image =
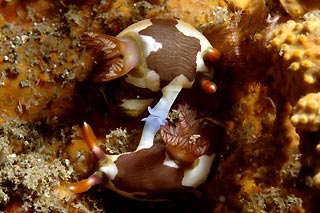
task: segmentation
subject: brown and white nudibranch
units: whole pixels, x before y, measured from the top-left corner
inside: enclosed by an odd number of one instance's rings
[[[116,98],[115,101],[124,113],[132,117],[140,116],[147,108],[150,115],[141,120],[145,122],[140,142],[135,151],[116,155],[106,155],[98,146],[94,135],[89,125],[85,123],[83,130],[85,140],[99,161],[100,169],[87,179],[79,182],[70,187],[71,191],[78,193],[85,191],[95,184],[103,184],[107,187],[127,197],[138,199],[169,199],[179,194],[192,191],[206,180],[215,155],[206,153],[197,158],[194,163],[188,166],[183,166],[171,159],[167,152],[165,143],[154,140],[154,136],[165,122],[169,111],[182,88],[191,88],[196,81],[206,93],[216,92],[216,86],[211,80],[213,76],[213,70],[210,65],[218,60],[220,56],[220,52],[211,46],[209,42],[202,34],[189,24],[175,19],[155,18],[141,21],[128,27],[115,37],[103,34],[90,32],[84,34],[81,43],[86,46],[95,50],[100,56],[99,62],[102,70],[93,79],[98,82],[116,81],[122,91]],[[155,100],[156,94],[161,92],[162,96],[159,100]],[[158,102],[151,108],[150,106],[154,101]]]

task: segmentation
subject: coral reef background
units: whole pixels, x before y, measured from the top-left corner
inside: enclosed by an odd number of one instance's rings
[[[294,0],[214,0],[202,1],[180,0],[118,0],[114,1],[100,0],[83,1],[65,0],[56,1],[44,0],[0,0],[0,212],[133,212],[145,210],[157,212],[196,212],[318,212],[320,208],[320,60],[319,46],[320,18],[320,2],[309,0],[302,1]],[[205,185],[200,188],[202,195],[185,200],[161,203],[140,202],[126,199],[100,186],[93,187],[89,192],[78,195],[71,193],[68,188],[70,184],[87,177],[94,169],[95,160],[82,139],[79,129],[84,120],[91,124],[105,150],[110,153],[118,153],[133,150],[139,139],[142,126],[140,120],[125,119],[111,113],[104,96],[105,86],[89,80],[95,69],[94,53],[83,48],[79,43],[80,36],[85,30],[115,35],[131,24],[150,17],[178,18],[191,24],[201,31],[223,55],[215,68],[214,80],[219,88],[215,94],[204,94],[196,88],[183,91],[175,104],[186,103],[196,110],[204,121],[225,127],[228,134],[227,140],[214,142],[219,154],[214,163],[210,177]]]

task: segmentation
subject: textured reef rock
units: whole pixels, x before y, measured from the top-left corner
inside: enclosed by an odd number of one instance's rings
[[[318,1],[310,0],[302,0],[304,1],[298,0],[280,0],[280,2],[283,7],[288,14],[293,18],[297,18],[302,16],[306,13],[319,7],[320,6]]]
[[[317,51],[319,47],[319,39],[320,33],[319,31],[320,19],[311,13],[304,16],[306,20],[300,21],[296,21],[290,20],[283,24],[279,24],[271,33],[271,39],[270,44],[268,47],[271,51],[275,52],[273,55],[273,62],[280,67],[274,67],[271,71],[279,87],[284,95],[293,103],[295,103],[302,96],[308,93],[318,91],[320,87],[320,59],[319,61],[320,53]]]
[[[298,129],[302,129],[306,130],[315,131],[319,130],[318,117],[318,95],[313,93],[318,93],[320,86],[320,54],[318,50],[320,46],[319,43],[319,25],[320,27],[319,11],[314,11],[304,15],[304,20],[300,21],[296,21],[290,20],[283,24],[279,24],[271,33],[271,40],[268,49],[275,53],[273,55],[273,60],[276,65],[272,67],[270,71],[275,78],[277,86],[285,97],[289,100],[294,107],[293,115],[291,119]]]
[[[315,2],[307,1],[300,3],[300,1],[281,1],[284,7],[289,14],[296,19],[291,20],[272,26],[270,33],[270,42],[267,46],[268,50],[272,53],[273,64],[269,70],[275,80],[276,87],[280,90],[282,95],[289,101],[292,106],[292,111],[290,114],[290,120],[295,127],[299,135],[299,147],[301,154],[301,165],[300,180],[308,187],[319,190],[319,170],[320,166],[319,157],[319,142],[320,116],[319,103],[320,81],[320,74],[319,33],[320,26],[319,3]],[[310,191],[317,197],[319,192]]]
[[[320,92],[316,93],[309,93],[305,96],[299,99],[293,111],[293,114],[291,118],[292,123],[299,129],[304,130],[315,131],[319,130],[320,126]]]
[[[72,31],[68,32],[69,25],[68,22],[64,23],[63,19],[68,19],[68,14],[53,15],[54,6],[51,2],[34,3],[30,5],[25,5],[18,1],[11,1],[7,3],[1,3],[0,28],[0,42],[1,46],[0,55],[0,103],[1,105],[0,118],[1,123],[10,118],[20,118],[24,120],[30,120],[38,118],[53,117],[64,113],[66,109],[72,108],[72,99],[71,94],[75,86],[75,82],[85,78],[89,70],[91,59],[85,54],[81,54],[81,49],[78,44],[78,39],[72,35]]]

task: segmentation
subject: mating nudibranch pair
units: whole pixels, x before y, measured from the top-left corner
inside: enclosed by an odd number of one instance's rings
[[[149,116],[143,119],[145,123],[139,145],[136,150],[118,155],[107,155],[98,147],[96,139],[89,125],[85,123],[83,130],[84,137],[88,145],[99,161],[100,168],[90,177],[75,184],[70,187],[71,191],[78,193],[88,190],[92,185],[103,184],[107,187],[127,197],[138,199],[167,199],[183,192],[191,192],[205,181],[209,173],[214,157],[213,153],[205,153],[195,160],[193,164],[187,166],[179,163],[176,159],[171,159],[166,150],[166,145],[160,140],[154,140],[154,136],[165,122],[171,107],[182,88],[191,88],[195,81],[207,93],[216,92],[216,86],[211,80],[213,72],[209,64],[216,62],[220,56],[220,52],[212,47],[208,40],[192,26],[184,22],[173,19],[155,18],[141,21],[128,27],[115,37],[91,32],[84,34],[81,43],[92,49],[102,57],[99,61],[102,65],[102,71],[96,75],[94,80],[100,82],[110,81],[117,78],[122,80],[117,84],[127,89],[127,94],[122,93],[122,97],[117,97],[119,101],[119,106],[124,113],[133,116],[138,116],[148,108]],[[163,95],[153,108],[149,106],[155,99],[149,95],[161,91]]]

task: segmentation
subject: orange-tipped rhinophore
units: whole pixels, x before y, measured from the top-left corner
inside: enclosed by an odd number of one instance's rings
[[[87,179],[82,180],[72,185],[69,189],[74,193],[80,193],[84,192],[88,190],[94,185],[101,184],[103,181],[102,175],[98,172],[96,172]]]
[[[82,130],[83,136],[88,146],[92,151],[96,157],[100,160],[104,160],[105,158],[105,154],[100,148],[98,145],[96,137],[90,125],[85,122],[84,121],[84,125]]]

